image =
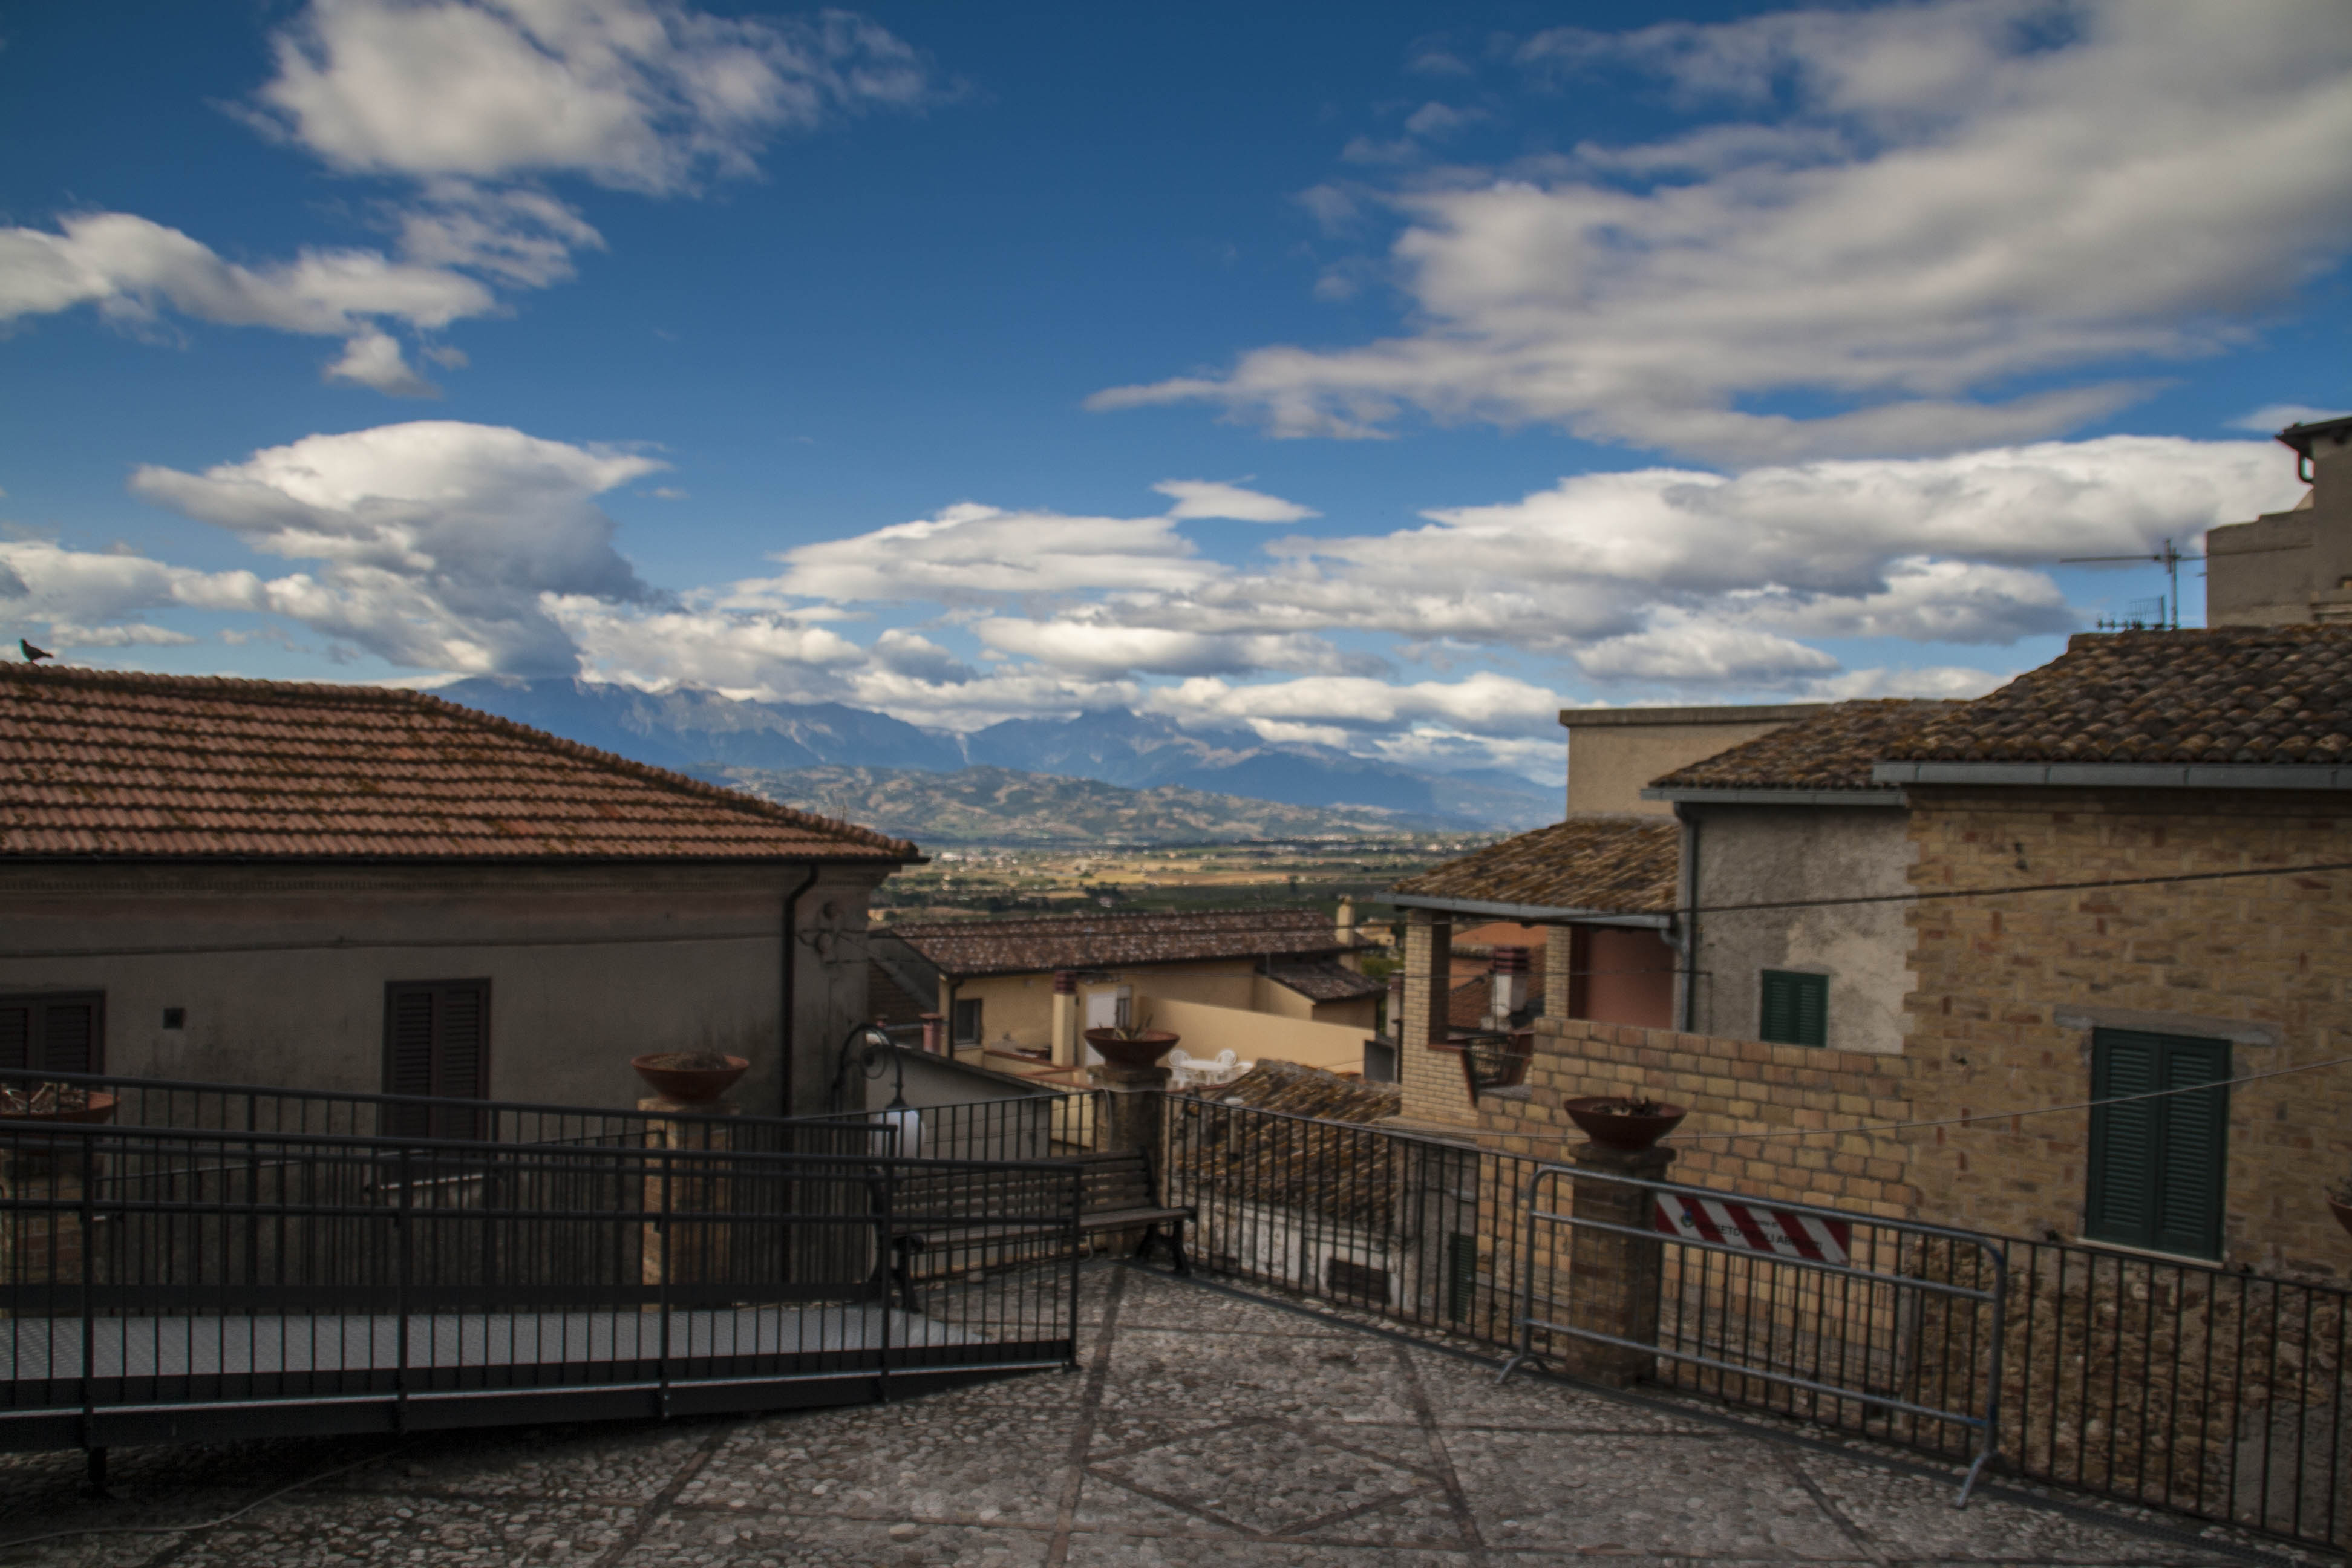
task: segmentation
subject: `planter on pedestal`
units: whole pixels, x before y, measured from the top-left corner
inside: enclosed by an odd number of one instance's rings
[[[1588,1097],[1564,1101],[1562,1108],[1591,1141],[1606,1148],[1628,1152],[1646,1151],[1674,1129],[1687,1114],[1686,1108],[1642,1099],[1621,1097]]]
[[[665,1052],[633,1057],[631,1066],[657,1095],[680,1106],[717,1102],[750,1068],[748,1058],[712,1052]]]
[[[2326,1199],[2337,1223],[2344,1227],[2348,1234],[2352,1234],[2352,1203],[2347,1203],[2333,1193],[2328,1193]]]
[[[1147,1030],[1130,1034],[1113,1028],[1091,1028],[1085,1031],[1085,1041],[1111,1065],[1125,1068],[1141,1068],[1153,1067],[1181,1040],[1180,1035],[1169,1031]]]

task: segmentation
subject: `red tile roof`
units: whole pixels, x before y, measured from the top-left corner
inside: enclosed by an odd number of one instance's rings
[[[2352,626],[2316,625],[2076,635],[2060,658],[1906,735],[1882,753],[1886,761],[2110,763],[2341,764],[2352,761]]]
[[[1530,909],[1607,910],[1626,913],[1664,913],[1675,909],[1679,859],[1679,824],[1664,817],[1586,816],[1574,818],[1512,837],[1398,882],[1391,892],[1422,899]]]
[[[1964,705],[1956,701],[1880,699],[1838,702],[1815,717],[1804,719],[1653,780],[1653,787],[1671,789],[1870,790],[1885,787],[1873,784],[1872,766],[1921,729]]]
[[[418,692],[395,689],[0,665],[0,857],[204,859],[595,860],[908,860],[915,846],[614,756]]]
[[[1327,960],[1315,962],[1269,964],[1267,977],[1316,1003],[1337,1002],[1386,994],[1387,982],[1353,972],[1336,961]]]
[[[1338,938],[1331,917],[1311,908],[1250,910],[1117,913],[909,922],[888,929],[941,971],[959,975],[1098,968],[1220,959],[1318,956],[1344,951],[1349,944]]]

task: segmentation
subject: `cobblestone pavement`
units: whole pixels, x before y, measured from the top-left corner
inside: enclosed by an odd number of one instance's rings
[[[1949,1483],[1535,1380],[1497,1387],[1489,1368],[1130,1268],[1097,1267],[1085,1276],[1085,1370],[1031,1376],[891,1405],[667,1425],[440,1435],[396,1447],[374,1440],[116,1451],[111,1502],[81,1498],[79,1454],[0,1457],[0,1541],[85,1526],[144,1527],[213,1518],[305,1477],[322,1477],[212,1531],[99,1535],[0,1549],[0,1563],[100,1565],[561,1564],[565,1568],[719,1568],[728,1565],[1236,1568],[1522,1568],[1606,1557],[1623,1563],[2207,1564],[2236,1559],[1997,1497],[1952,1510]]]

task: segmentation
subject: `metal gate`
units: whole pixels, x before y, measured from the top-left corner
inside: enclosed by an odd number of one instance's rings
[[[1968,1232],[1688,1186],[1582,1166],[1542,1165],[1527,1181],[1513,1353],[1500,1374],[1553,1355],[1589,1373],[1597,1365],[1837,1426],[1971,1457],[1956,1504],[1962,1505],[1998,1446],[2007,1264],[1998,1241]]]

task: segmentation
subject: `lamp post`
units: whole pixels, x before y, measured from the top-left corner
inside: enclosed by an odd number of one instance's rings
[[[852,1027],[838,1049],[834,1097],[837,1108],[845,1110],[852,1066],[864,1082],[877,1079],[887,1066],[894,1073],[894,1093],[890,1103],[878,1114],[881,1124],[893,1129],[893,1153],[903,1158],[919,1157],[922,1137],[920,1111],[909,1106],[904,1097],[904,1059],[896,1045],[880,1026],[867,1023]]]

